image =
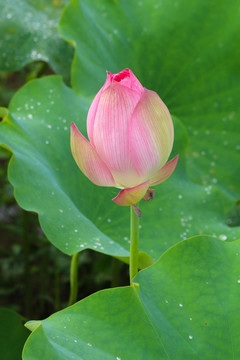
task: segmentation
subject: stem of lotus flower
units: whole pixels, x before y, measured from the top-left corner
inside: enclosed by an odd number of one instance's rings
[[[78,285],[78,267],[79,253],[77,253],[73,255],[71,260],[70,275],[70,295],[68,305],[69,306],[75,303],[77,299]]]
[[[133,278],[134,278],[138,271],[138,253],[139,233],[139,218],[136,214],[133,207],[131,205],[130,208],[130,262],[129,267],[130,283],[132,286],[133,282]]]

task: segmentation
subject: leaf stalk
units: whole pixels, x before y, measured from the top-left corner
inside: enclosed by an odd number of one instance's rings
[[[78,268],[79,252],[72,256],[71,262],[70,273],[70,293],[68,305],[69,306],[73,305],[77,300],[78,290]]]

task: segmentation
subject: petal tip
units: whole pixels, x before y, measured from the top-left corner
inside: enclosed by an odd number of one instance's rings
[[[78,131],[78,129],[74,122],[71,122],[71,126],[70,127],[71,131]]]
[[[155,173],[153,175],[151,178],[151,185],[157,185],[166,180],[170,177],[175,169],[178,162],[179,156],[179,154],[167,163],[160,169]]]
[[[120,191],[118,195],[114,198],[111,200],[113,201],[117,204],[121,206],[127,206],[136,205],[144,196],[145,195],[150,183],[150,180],[148,180],[136,186],[131,188],[126,188]]]

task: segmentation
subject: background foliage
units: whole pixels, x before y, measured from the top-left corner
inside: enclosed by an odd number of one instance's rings
[[[240,10],[238,1],[187,1],[147,0],[141,1],[73,0],[69,2],[58,0],[37,2],[33,0],[9,1],[0,0],[0,28],[3,35],[0,40],[1,106],[7,106],[12,95],[16,92],[10,103],[7,116],[5,109],[0,109],[3,120],[0,125],[0,142],[5,150],[1,150],[1,194],[0,211],[1,229],[2,305],[11,307],[29,318],[43,318],[66,306],[68,294],[69,255],[84,250],[80,257],[79,270],[81,274],[79,299],[100,289],[119,284],[127,284],[127,267],[110,256],[116,256],[127,262],[129,244],[128,209],[116,206],[110,199],[116,195],[116,190],[96,187],[83,176],[72,159],[69,146],[69,126],[72,120],[86,133],[86,115],[91,100],[105,80],[105,71],[117,72],[126,67],[131,68],[145,87],[157,91],[173,115],[175,130],[175,142],[171,158],[179,152],[180,160],[177,169],[169,180],[157,187],[155,201],[141,204],[140,265],[144,268],[162,256],[156,265],[137,276],[140,292],[143,286],[142,279],[153,271],[156,287],[170,286],[173,276],[174,286],[168,294],[173,299],[169,311],[161,307],[161,324],[165,318],[172,324],[166,333],[161,328],[153,331],[174,340],[180,359],[201,357],[201,352],[208,348],[209,360],[214,353],[216,359],[229,358],[239,353],[235,335],[239,333],[238,324],[229,312],[238,313],[238,241],[224,245],[222,241],[233,241],[240,237],[239,175],[240,171],[239,110],[239,27]],[[94,352],[87,340],[94,324],[89,321],[85,335],[72,335],[79,309],[89,311],[114,298],[117,304],[111,311],[118,314],[136,291],[127,287],[99,293],[44,321],[29,339],[24,355],[27,360],[47,346],[41,336],[52,338],[50,343],[60,344],[70,337],[84,345],[85,358],[128,359],[138,347],[138,341],[123,356],[114,345],[110,355],[99,346]],[[189,320],[180,318],[179,323],[171,322],[168,317],[179,319],[174,310],[177,297],[183,290],[179,284],[188,284],[193,273],[193,283],[186,291],[186,302],[198,296],[195,312],[206,318],[211,312],[210,321],[194,323],[193,328],[188,328]],[[56,356],[55,346],[46,349],[49,359],[64,358],[79,357],[78,348],[67,340],[68,346]],[[154,359],[154,350],[172,359],[167,338],[160,344],[152,335],[149,344],[152,353],[146,355]],[[72,318],[69,331],[55,338],[62,316]],[[13,154],[7,175],[14,189],[14,196],[21,208],[38,214],[41,227],[36,216],[20,209],[14,201],[12,188],[6,180],[6,168],[11,151]],[[148,289],[152,312],[162,300],[160,293]],[[224,341],[215,338],[216,328],[222,333],[227,321],[232,338]],[[114,324],[107,324],[107,309],[103,309],[98,324],[104,327],[104,337]],[[207,283],[208,274],[213,281],[202,288],[202,296],[195,293],[198,280]],[[179,324],[190,331],[182,336],[186,342],[186,348],[177,336]],[[186,256],[186,264],[179,273],[181,256]],[[173,275],[162,269],[167,263],[173,268]],[[213,315],[216,306],[209,299],[220,303],[221,309]],[[230,298],[221,299],[220,286],[227,288],[222,292]],[[213,236],[200,238],[181,241],[202,234]],[[58,76],[40,77],[54,73],[62,75],[63,80]],[[207,264],[211,267],[207,274],[202,270]],[[114,329],[118,328],[120,317],[115,319]],[[201,255],[193,261],[197,247]],[[230,281],[224,285],[220,280],[221,276]],[[143,317],[142,310],[134,316]],[[219,262],[223,263],[217,276]],[[70,73],[73,50],[75,53]]]

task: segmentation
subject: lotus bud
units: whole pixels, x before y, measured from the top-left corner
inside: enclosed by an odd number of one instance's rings
[[[124,206],[136,205],[142,198],[148,200],[153,198],[154,191],[148,187],[157,185],[164,181],[171,175],[175,168],[178,160],[178,155],[170,161],[166,163],[171,152],[174,138],[174,131],[171,116],[166,106],[156,93],[143,87],[131,70],[126,69],[114,75],[108,72],[106,82],[94,98],[89,110],[87,120],[87,130],[89,141],[83,136],[73,122],[71,126],[71,148],[74,159],[81,170],[95,185],[115,187],[122,189],[118,195],[112,200],[119,205]]]

